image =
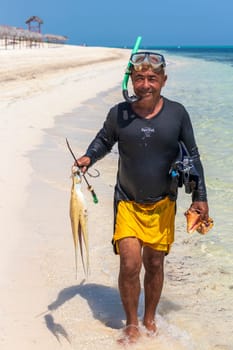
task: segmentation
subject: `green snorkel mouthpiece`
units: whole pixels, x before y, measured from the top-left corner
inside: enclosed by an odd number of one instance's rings
[[[140,98],[134,95],[133,96],[129,96],[128,91],[128,87],[127,89],[130,72],[130,69],[132,65],[129,60],[126,70],[122,84],[122,90],[123,96],[127,102],[132,103],[138,101]],[[138,36],[133,49],[132,52],[132,54],[137,52],[139,48],[142,38],[141,36]]]

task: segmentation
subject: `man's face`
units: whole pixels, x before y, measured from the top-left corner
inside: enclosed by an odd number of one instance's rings
[[[146,66],[139,71],[132,70],[131,78],[135,94],[142,99],[153,100],[159,96],[162,88],[165,84],[167,79],[167,77],[164,72],[164,68],[160,68],[156,71],[155,71],[150,67]]]

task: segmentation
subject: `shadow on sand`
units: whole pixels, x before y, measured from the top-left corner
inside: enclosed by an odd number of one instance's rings
[[[124,327],[125,314],[121,302],[118,289],[98,284],[84,284],[83,281],[80,285],[76,285],[65,288],[59,292],[56,299],[52,303],[48,305],[48,309],[51,313],[67,302],[78,295],[85,299],[86,299],[91,310],[94,318],[98,320],[108,327],[115,329],[120,329]],[[68,334],[62,326],[62,325],[55,323],[52,315],[47,313],[44,317],[46,325],[49,330],[56,338],[60,343],[60,338],[65,338],[69,343],[70,341]],[[159,314],[163,316],[167,314],[171,311],[179,311],[182,307],[163,297],[160,301],[158,309]]]
[[[125,318],[124,312],[121,303],[119,293],[115,288],[109,287],[103,285],[95,284],[82,284],[65,288],[58,293],[57,299],[48,306],[48,311],[53,311],[57,309],[62,305],[73,298],[77,295],[79,295],[83,298],[86,299],[91,310],[94,318],[99,320],[107,326],[115,329],[119,329],[124,326],[123,321]]]
[[[50,314],[48,314],[44,316],[45,322],[47,327],[55,337],[58,342],[61,343],[61,340],[59,339],[66,339],[70,344],[71,342],[69,336],[65,329],[61,324],[57,323],[55,323],[53,316]]]

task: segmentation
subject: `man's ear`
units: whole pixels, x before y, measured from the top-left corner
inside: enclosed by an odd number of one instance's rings
[[[166,74],[164,75],[163,88],[165,86],[168,76]]]

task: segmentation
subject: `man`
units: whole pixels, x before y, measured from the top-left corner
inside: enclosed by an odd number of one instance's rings
[[[208,216],[208,206],[203,171],[193,133],[193,129],[188,113],[181,104],[169,100],[161,95],[161,91],[167,81],[164,56],[151,52],[139,52],[131,55],[131,67],[129,72],[131,76],[133,88],[137,98],[133,103],[123,102],[111,108],[102,129],[98,133],[88,148],[86,154],[77,161],[84,172],[90,166],[109,152],[114,144],[118,142],[119,156],[117,182],[115,187],[114,202],[115,213],[113,242],[116,253],[120,255],[119,289],[126,316],[126,326],[124,330],[124,335],[120,342],[128,341],[132,343],[136,341],[140,335],[137,313],[140,290],[140,282],[139,277],[142,265],[145,269],[144,285],[145,303],[145,310],[142,322],[149,335],[156,332],[155,316],[156,310],[162,291],[164,274],[163,269],[165,256],[169,251],[174,239],[174,226],[176,199],[176,193],[171,191],[171,165],[176,157],[179,149],[179,141],[183,142],[192,157],[199,175],[198,185],[192,194],[192,207],[200,211],[202,219],[207,220]]]

